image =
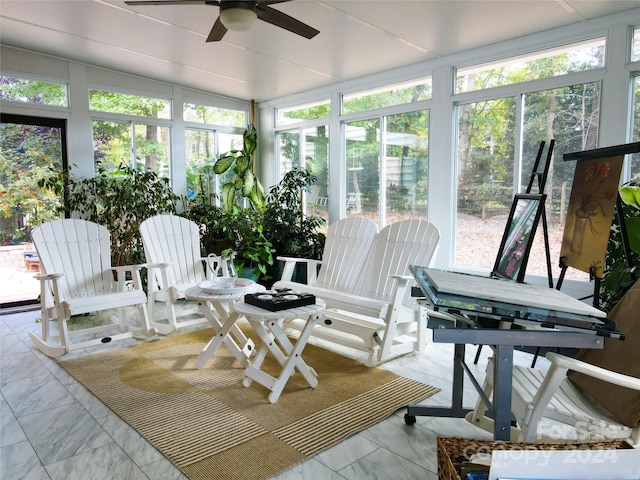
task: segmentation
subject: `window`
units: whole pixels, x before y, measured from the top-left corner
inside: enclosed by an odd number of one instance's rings
[[[170,151],[170,127],[136,122],[100,120],[92,121],[94,149],[94,161],[102,163],[108,170],[117,170],[123,162],[133,168],[144,168],[155,172],[161,177],[170,177],[169,165]]]
[[[185,122],[191,122],[216,125],[223,125],[241,128],[245,128],[247,125],[246,112],[238,110],[188,103],[184,103],[183,110],[183,117]]]
[[[171,119],[171,104],[170,100],[153,98],[127,94],[91,89],[89,92],[89,109],[96,112],[107,112],[111,113],[132,115],[150,118]]]
[[[298,105],[294,107],[277,109],[276,114],[276,122],[278,126],[300,123],[306,121],[327,118],[330,116],[330,104],[329,100],[322,100],[322,101],[310,103],[303,105]]]
[[[307,168],[316,175],[317,181],[312,187],[310,192],[306,197],[305,207],[314,206],[314,214],[322,217],[328,220],[328,190],[329,128],[325,125],[320,126],[279,132],[277,138],[279,165],[279,175],[281,179],[289,171],[296,168]]]
[[[347,215],[363,215],[373,219],[381,226],[409,217],[426,218],[428,177],[428,147],[429,113],[428,109],[350,122],[345,125],[346,145],[346,199]]]
[[[594,82],[492,100],[458,105],[457,190],[457,212],[455,262],[458,264],[491,269],[504,227],[504,220],[514,195],[526,190],[540,142],[555,139],[556,145],[545,190],[547,194],[546,211],[554,277],[559,274],[558,262],[568,199],[571,189],[575,164],[562,161],[562,154],[596,148],[598,135],[600,83]],[[546,257],[541,229],[538,229],[526,273],[546,276]],[[582,272],[571,270],[567,272],[567,278],[582,278]],[[523,138],[520,142],[516,137],[516,131],[521,131]],[[523,111],[522,122],[517,121],[519,111]],[[534,187],[531,193],[539,193]]]
[[[163,177],[170,177],[170,127],[147,119],[171,119],[171,102],[167,100],[100,90],[89,89],[89,107],[91,111],[113,114],[119,118],[111,120],[95,118],[92,123],[94,148],[94,162],[100,162],[109,170],[117,170],[123,162],[132,168],[144,168],[154,172]],[[144,117],[139,120],[119,119],[124,116]]]
[[[588,41],[517,57],[512,57],[499,62],[494,62],[463,68],[458,68],[456,74],[456,93],[468,92],[545,78],[549,78],[576,72],[604,67],[605,57],[605,37]]]
[[[6,76],[0,76],[0,100],[64,107],[68,107],[67,84],[38,81]]]
[[[633,37],[631,51],[631,61],[634,62],[640,61],[640,28],[635,28],[633,31]]]
[[[185,133],[186,161],[187,189],[187,197],[192,198],[200,194],[205,195],[212,203],[216,203],[217,196],[221,185],[227,181],[234,173],[230,170],[219,176],[213,174],[213,167],[219,155],[235,149],[242,149],[243,138],[241,134],[235,134],[218,132],[212,129],[202,129],[186,128]]]
[[[371,110],[378,108],[407,104],[413,102],[431,99],[431,78],[427,78],[393,85],[387,85],[381,88],[364,91],[351,94],[343,95],[342,100],[342,113],[346,114]]]

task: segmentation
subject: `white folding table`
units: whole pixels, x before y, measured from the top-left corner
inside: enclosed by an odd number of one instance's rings
[[[244,367],[249,366],[249,358],[254,352],[254,342],[245,336],[236,323],[240,316],[234,308],[246,293],[253,293],[265,290],[263,286],[258,284],[254,284],[248,288],[230,293],[209,293],[198,287],[192,287],[185,292],[185,298],[196,301],[199,309],[214,329],[215,334],[203,349],[198,358],[196,364],[197,369],[201,370],[223,341]]]
[[[316,298],[316,303],[312,305],[293,308],[273,312],[256,306],[241,302],[235,303],[235,312],[248,320],[258,335],[262,343],[254,359],[245,370],[244,386],[249,387],[254,380],[271,391],[268,397],[269,403],[275,403],[279,398],[290,376],[297,370],[313,389],[318,383],[316,372],[303,361],[302,352],[313,329],[325,308],[325,302]],[[294,345],[284,331],[284,321],[294,319],[305,319],[306,323]],[[280,373],[277,378],[260,369],[267,353],[271,353],[282,367]]]

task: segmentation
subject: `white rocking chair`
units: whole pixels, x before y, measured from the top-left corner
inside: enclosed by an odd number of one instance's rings
[[[184,299],[186,290],[209,277],[209,272],[204,270],[204,264],[208,259],[201,256],[199,226],[186,218],[174,215],[158,215],[141,222],[140,231],[144,247],[148,271],[148,308],[151,325],[161,334],[165,335],[177,329],[207,322],[205,318],[200,318],[178,321],[175,306],[178,299]],[[167,319],[167,323],[158,322],[155,309],[156,301],[164,302]]]
[[[146,309],[146,296],[141,287],[139,266],[111,267],[110,250],[110,234],[106,228],[91,222],[75,219],[65,219],[45,223],[34,229],[31,234],[41,264],[42,274],[36,276],[41,282],[42,335],[38,336],[35,332],[29,332],[30,338],[39,350],[50,357],[59,357],[73,350],[138,336],[150,336],[155,334],[148,321]],[[114,309],[118,315],[112,315],[110,324],[70,331],[67,324],[72,316]],[[82,335],[95,337],[95,333],[117,329],[122,333],[75,342],[70,338]],[[124,307],[136,307],[138,315],[138,325],[127,324]],[[52,335],[49,328],[49,320],[57,320],[58,334]],[[127,271],[131,273],[133,289],[127,289],[125,281]],[[114,277],[114,271],[117,275],[117,282]]]

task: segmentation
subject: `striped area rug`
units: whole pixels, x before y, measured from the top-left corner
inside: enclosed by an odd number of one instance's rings
[[[214,331],[205,329],[195,332],[171,336],[130,347],[107,351],[59,363],[65,369],[121,418],[134,428],[191,479],[257,479],[268,478],[306,459],[357,432],[382,420],[401,407],[417,402],[437,392],[437,388],[380,369],[366,367],[361,363],[310,345],[303,352],[304,359],[318,374],[319,387],[312,390],[300,375],[292,376],[277,403],[271,405],[267,399],[267,390],[255,382],[248,388],[242,387],[243,368],[223,345],[201,371],[194,368],[197,356]],[[264,369],[277,375],[279,365],[265,361]]]

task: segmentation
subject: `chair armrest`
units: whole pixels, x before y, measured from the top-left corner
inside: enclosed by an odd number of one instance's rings
[[[140,276],[140,270],[144,267],[149,265],[147,264],[134,264],[136,265],[113,266],[110,268],[116,272],[117,272],[117,279],[118,287],[119,291],[126,291],[126,272],[131,272],[131,279],[133,282],[133,286],[134,290],[142,290],[142,284]]]
[[[628,375],[622,374],[609,370],[572,358],[552,352],[548,352],[545,356],[552,364],[564,369],[578,372],[613,384],[640,391],[640,378],[636,378]]]
[[[284,261],[285,264],[281,278],[282,281],[291,281],[296,263],[303,263],[307,265],[307,285],[315,285],[317,282],[317,276],[318,266],[322,264],[321,260],[305,258],[288,257],[284,256],[278,256],[276,260]]]
[[[113,266],[110,268],[118,273],[123,272],[132,271],[130,272],[138,271],[143,268],[148,266],[151,264],[133,264],[135,265]]]
[[[39,274],[34,276],[34,278],[42,282],[44,282],[50,280],[55,280],[64,276],[64,274],[62,273],[53,273],[51,274]]]
[[[158,268],[162,269],[167,267],[171,264],[169,263],[165,263],[162,262],[158,263],[149,263],[141,264],[142,267],[146,267],[148,269]]]

